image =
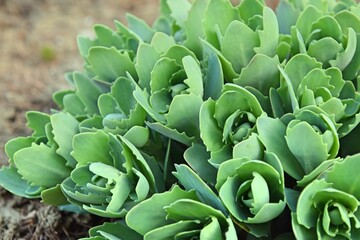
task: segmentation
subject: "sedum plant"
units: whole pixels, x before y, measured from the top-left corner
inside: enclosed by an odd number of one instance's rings
[[[66,74],[66,79],[74,88],[54,93],[53,99],[59,109],[52,109],[50,113],[30,112],[26,115],[32,135],[10,140],[4,148],[10,163],[0,169],[0,185],[14,194],[28,198],[38,198],[63,210],[100,216],[108,221],[89,230],[89,236],[83,239],[277,239],[358,239],[360,232],[359,208],[360,194],[357,167],[360,163],[360,94],[359,90],[360,6],[354,1],[282,0],[274,11],[261,0],[243,0],[237,5],[228,0],[160,0],[160,15],[152,26],[132,15],[127,15],[127,25],[115,20],[115,30],[102,25],[94,26],[95,38],[78,37],[78,49],[84,61],[83,70]]]

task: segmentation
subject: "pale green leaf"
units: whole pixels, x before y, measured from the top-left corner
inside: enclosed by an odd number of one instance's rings
[[[264,7],[263,10],[263,29],[258,32],[260,41],[260,46],[255,48],[255,52],[259,54],[263,54],[270,57],[275,57],[279,39],[279,29],[277,19],[275,13],[268,7]],[[250,3],[255,5],[257,3]],[[246,12],[248,12],[248,9],[246,9]],[[254,1],[249,1],[252,2]]]
[[[130,58],[128,52],[121,52],[117,50],[117,49],[113,47],[109,48],[101,47],[93,47],[89,50],[89,54],[87,58],[89,62],[90,66],[90,70],[95,74],[98,79],[110,83],[115,81],[118,77],[122,76],[126,76],[126,72],[129,72],[135,79],[137,76],[134,64]]]
[[[150,198],[140,203],[130,210],[126,216],[126,222],[128,226],[136,231],[142,235],[144,235],[152,230],[163,226],[172,223],[171,219],[166,219],[167,212],[163,208],[180,199],[191,199],[196,200],[197,198],[195,192],[187,192],[183,190],[179,187],[175,185],[170,191],[157,194],[155,194]]]
[[[38,145],[34,144],[32,146],[18,151],[14,155],[14,161],[18,169],[18,173],[23,176],[23,179],[27,180],[30,184],[47,188],[53,187],[61,183],[64,179],[70,175],[70,168],[66,166],[66,160],[55,152],[55,150],[43,144]]]
[[[27,189],[29,188],[29,184],[26,180],[22,179],[22,176],[18,173],[16,168],[14,166],[10,165],[11,166],[3,166],[0,170],[0,185],[8,191],[18,196],[29,198],[39,198],[40,196],[40,192],[35,195],[31,195],[27,194]]]
[[[203,22],[203,27],[206,39],[206,41],[213,45],[216,49],[220,49],[220,45],[217,34],[217,27],[221,34],[225,34],[225,32],[230,23],[235,20],[239,20],[240,16],[236,8],[233,7],[230,1],[226,0],[209,0],[206,10],[205,9],[205,14]],[[222,17],[215,17],[220,16]],[[213,26],[218,26],[216,27]]]
[[[267,117],[260,117],[257,121],[257,127],[260,141],[264,144],[265,147],[268,152],[272,152],[278,156],[284,168],[284,171],[297,180],[300,180],[304,175],[303,169],[297,159],[293,155],[290,151],[287,145],[284,137],[286,133],[286,125],[283,124],[280,119],[274,119]],[[273,131],[269,131],[270,128]]]
[[[78,134],[74,137],[73,142],[73,150],[72,155],[78,163],[78,165],[85,165],[89,163],[96,162],[101,162],[110,165],[114,164],[110,155],[109,137],[105,132],[101,131],[96,132],[86,132]]]
[[[154,34],[154,30],[148,26],[148,24],[143,20],[138,18],[131,14],[127,13],[126,15],[126,19],[128,23],[129,27],[130,30],[136,34],[145,42],[149,43],[151,40]]]
[[[273,58],[267,56],[262,54],[256,54],[245,68],[243,68],[240,74],[239,78],[234,79],[234,83],[244,87],[249,86],[253,87],[260,91],[264,96],[269,96],[269,91],[271,87],[278,88],[280,84],[279,78],[280,76],[278,65],[280,64],[279,60],[277,56]]]
[[[185,188],[185,189],[189,191],[193,189],[196,191],[197,195],[202,202],[209,205],[210,206],[221,211],[225,214],[227,213],[227,212],[220,200],[207,184],[203,182],[203,180],[191,169],[187,166],[182,164],[180,165],[175,165],[177,171],[173,173],[174,175]]]
[[[76,164],[75,158],[70,154],[73,149],[72,146],[72,142],[74,137],[79,131],[79,122],[72,116],[66,113],[61,112],[54,114],[50,116],[52,127],[52,132],[54,135],[54,139],[59,146],[56,152],[67,160],[67,165],[74,168]]]
[[[30,111],[26,113],[27,125],[27,127],[31,128],[34,132],[33,131],[32,135],[34,138],[46,136],[45,125],[50,122],[50,117],[48,114],[34,111]]]
[[[231,22],[223,36],[220,39],[221,51],[225,58],[231,62],[234,69],[237,73],[240,73],[243,67],[247,66],[250,61],[255,54],[254,48],[260,45],[258,34],[252,30],[246,25],[240,21]]]

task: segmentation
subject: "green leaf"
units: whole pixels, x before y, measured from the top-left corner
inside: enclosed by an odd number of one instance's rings
[[[35,140],[33,137],[18,137],[10,140],[6,143],[4,148],[5,152],[9,159],[9,163],[11,164],[15,164],[14,161],[14,154],[18,151],[25,148],[30,147]]]
[[[116,99],[118,104],[122,111],[124,113],[129,116],[136,103],[136,101],[134,97],[133,96],[133,92],[135,89],[134,83],[131,79],[123,77],[120,77],[115,81],[111,88],[111,92],[112,96]]]
[[[151,46],[161,54],[166,52],[172,47],[176,45],[176,43],[174,37],[168,35],[163,32],[156,32],[151,42]]]
[[[167,3],[171,11],[171,15],[175,20],[177,24],[181,27],[184,27],[185,24],[184,24],[188,17],[188,13],[191,7],[191,5],[188,0],[168,0]]]
[[[113,235],[111,236],[116,236],[120,239],[141,240],[142,240],[142,236],[137,233],[133,230],[131,229],[121,221],[116,221],[118,222],[105,222],[104,224],[94,227],[92,227],[89,231],[89,233],[90,237],[101,236],[103,236],[103,233],[107,233]]]
[[[169,205],[179,199],[191,199],[195,200],[197,199],[196,195],[194,191],[190,192],[186,192],[179,187],[175,185],[170,191],[153,195],[152,197],[140,203],[131,209],[126,216],[126,222],[129,227],[133,229],[137,232],[143,235],[152,230],[163,226],[172,223],[171,219],[166,219],[167,214],[164,207]]]
[[[115,81],[118,77],[122,76],[126,76],[126,72],[129,72],[135,79],[137,76],[134,64],[130,58],[128,52],[121,52],[117,50],[117,49],[113,47],[109,48],[101,47],[93,47],[89,50],[89,54],[87,58],[90,64],[89,68],[92,72],[96,74],[96,77],[100,80],[111,83]]]
[[[95,32],[96,38],[93,40],[88,39],[87,37],[79,36],[77,40],[77,43],[79,51],[82,57],[86,57],[90,48],[94,46],[100,46],[109,47],[113,46],[117,48],[117,49],[121,49],[122,47],[123,42],[120,36],[110,28],[104,25],[99,24],[95,24],[93,28],[94,32]]]
[[[138,49],[138,53],[136,57],[136,61],[135,66],[137,73],[139,77],[139,84],[142,88],[146,88],[148,92],[149,91],[150,91],[151,72],[154,67],[156,62],[158,61],[160,57],[160,53],[152,46],[148,44],[144,43],[141,43]]]
[[[135,165],[140,172],[144,175],[149,183],[150,187],[155,190],[155,179],[153,174],[145,158],[144,157],[136,147],[129,141],[124,137],[120,136],[119,137],[121,140],[123,148],[123,152],[122,152],[126,159],[128,161]]]
[[[291,25],[292,26],[294,26],[299,16],[299,13],[295,7],[291,2],[285,1],[279,1],[279,2],[276,9],[276,14],[279,26],[279,32],[282,34],[290,34]]]
[[[217,171],[215,167],[211,165],[208,161],[210,159],[210,155],[206,150],[205,146],[198,144],[192,144],[192,146],[187,149],[184,154],[184,158],[193,170],[194,169],[197,174],[203,179],[207,182],[213,185],[215,184],[216,176]]]
[[[297,158],[305,174],[309,174],[311,172],[324,161],[327,160],[329,155],[326,143],[324,143],[322,136],[313,129],[313,126],[306,122],[301,122],[291,125],[287,128],[285,138],[288,146],[293,155]],[[309,144],[303,144],[304,139],[307,139]]]
[[[355,32],[352,28],[349,28],[348,31],[348,40],[346,45],[346,49],[342,52],[339,52],[337,55],[335,60],[330,60],[329,62],[332,67],[336,67],[340,69],[340,70],[344,70],[352,60],[355,55],[355,54],[357,47],[357,36]]]
[[[83,103],[85,107],[85,111],[89,113],[90,114],[95,114],[99,113],[99,112],[97,104],[97,100],[100,95],[102,92],[98,86],[89,78],[86,75],[79,72],[74,72],[73,75],[74,80],[76,88],[76,93],[79,97]]]
[[[230,1],[226,0],[209,0],[205,13],[204,19],[202,25],[203,23],[203,28],[205,33],[206,41],[213,45],[216,49],[220,49],[220,46],[217,34],[217,28],[221,32],[219,33],[224,34],[229,25],[232,21],[240,19],[238,11],[232,5]],[[214,17],[216,16],[222,16],[220,17]]]
[[[331,186],[331,184],[326,182],[324,181],[326,180],[315,180],[304,189],[300,195],[298,200],[297,209],[297,219],[298,223],[309,229],[315,227],[319,213],[318,211],[315,207],[313,203],[313,198],[316,193],[322,190]]]
[[[45,125],[50,122],[50,117],[48,114],[44,113],[37,112],[33,111],[30,111],[26,113],[27,125],[30,128],[34,131],[32,135],[35,138],[42,137],[46,136]]]
[[[169,138],[179,142],[188,146],[189,146],[194,142],[194,138],[193,136],[189,136],[184,132],[180,132],[176,129],[170,128],[158,122],[150,123],[151,122],[146,122],[146,125],[153,130]]]
[[[81,167],[83,165],[94,162],[101,162],[109,165],[113,165],[110,154],[109,137],[105,132],[101,131],[95,132],[88,132],[80,133],[75,136],[73,140],[73,150],[72,155]]]
[[[309,45],[308,52],[307,52],[309,56],[313,57],[318,61],[323,63],[325,67],[329,66],[329,61],[336,58],[336,57],[338,53],[343,51],[343,49],[342,45],[332,38],[328,37],[326,37],[317,41],[311,42]]]
[[[192,220],[197,220],[204,224],[205,224],[211,216],[216,218],[224,229],[227,227],[227,223],[225,217],[221,211],[217,210],[206,204],[201,202],[190,199],[180,199],[166,207],[165,210],[168,213],[167,218],[177,221]]]
[[[187,76],[187,79],[183,82],[188,85],[189,88],[186,90],[190,92],[190,93],[194,93],[196,95],[203,97],[203,91],[204,93],[203,86],[203,80],[201,71],[200,67],[196,61],[195,59],[190,56],[185,56],[182,60],[183,65]]]
[[[290,80],[295,91],[297,90],[301,82],[308,73],[312,70],[316,68],[322,68],[322,64],[309,56],[304,54],[298,54],[290,59],[288,63],[285,66],[284,70],[286,73],[289,79]]]
[[[296,27],[304,39],[308,39],[307,38],[311,33],[313,31],[312,26],[312,24],[316,21],[323,15],[321,11],[320,11],[315,7],[311,5],[308,5],[305,10],[301,13],[297,21],[296,26]]]
[[[267,117],[259,117],[257,121],[257,127],[259,136],[259,140],[263,143],[267,151],[272,152],[278,156],[280,160],[283,165],[285,172],[289,174],[289,175],[297,180],[299,180],[304,176],[304,172],[301,166],[296,158],[292,154],[289,149],[287,145],[284,137],[286,133],[286,125],[283,124],[280,119],[274,119]],[[269,131],[270,128],[273,131]]]
[[[242,0],[238,8],[241,18],[241,19],[245,21],[245,23],[248,23],[250,19],[257,15],[262,15],[264,7],[261,1],[255,0],[244,0],[243,2]]]
[[[40,193],[38,193],[34,195],[30,195],[26,192],[29,187],[29,183],[25,180],[21,178],[23,177],[18,173],[16,168],[15,167],[10,165],[11,166],[3,166],[0,170],[0,185],[7,190],[13,194],[21,197],[32,198],[38,198],[40,197]]]
[[[60,183],[67,177],[70,175],[70,168],[66,166],[66,160],[62,157],[60,155],[56,154],[54,150],[43,144],[38,145],[34,144],[31,147],[25,148],[15,153],[14,157],[14,161],[18,169],[19,174],[23,176],[24,179],[28,181],[33,185],[39,186],[47,188],[53,187]]]
[[[121,212],[123,205],[127,199],[132,189],[132,185],[128,177],[124,174],[120,174],[117,178],[114,179],[114,186],[110,191],[112,194],[111,199],[106,207],[106,211],[113,212]],[[146,194],[148,192],[144,192],[145,195]]]
[[[337,41],[341,41],[340,40],[342,34],[342,30],[341,27],[334,17],[327,15],[320,17],[317,21],[312,24],[312,31],[319,29],[322,31],[320,31],[321,35],[321,38],[325,38],[328,37],[332,38]]]
[[[184,42],[184,46],[185,46],[194,52],[199,59],[201,59],[202,55],[202,50],[200,38],[204,39],[204,31],[202,27],[202,20],[204,19],[205,15],[205,11],[207,6],[208,0],[196,0],[191,6],[190,10],[189,10],[187,18],[184,23],[184,28],[186,35],[186,39]]]
[[[224,84],[224,75],[222,69],[221,63],[218,57],[214,52],[207,48],[204,51],[204,57],[206,60],[207,64],[207,68],[205,72],[204,80],[204,95],[203,99],[213,98],[211,99],[216,100],[217,100],[221,94],[221,90]]]
[[[258,47],[254,48],[254,51],[259,54],[263,54],[270,57],[275,57],[279,39],[279,29],[277,19],[275,13],[268,7],[264,7],[263,10],[263,30],[259,30],[260,47]],[[256,5],[254,3],[254,1],[250,1],[252,5]],[[249,10],[247,7],[246,11],[248,14]],[[241,14],[241,8],[240,11],[241,16],[243,16],[243,14]],[[244,2],[243,0],[240,8]]]
[[[225,84],[223,90],[222,94],[215,104],[215,110],[214,115],[220,127],[224,127],[226,120],[234,113],[239,110],[243,112],[250,112],[256,118],[260,116],[264,113],[258,101],[254,95],[244,88],[240,86],[233,84]]]
[[[216,195],[201,179],[196,173],[187,166],[182,164],[180,165],[175,165],[177,171],[173,173],[174,175],[185,188],[185,189],[189,191],[193,189],[196,191],[197,195],[201,201],[202,202],[209,205],[210,206],[221,211],[225,214],[227,213],[227,212],[224,206],[221,202],[221,201]]]
[[[208,151],[215,151],[219,150],[223,147],[222,136],[222,130],[219,126],[215,118],[214,119],[215,110],[215,106],[216,102],[211,99],[209,99],[203,103],[200,109],[200,117],[199,115],[200,123],[200,129],[201,139],[203,140],[206,147]]]
[[[176,62],[176,60],[164,57],[164,58],[159,59],[156,63],[151,73],[151,78],[150,87],[151,93],[161,90],[170,86],[170,79],[172,78],[173,74],[179,71],[180,71],[181,67]]]
[[[143,20],[138,18],[131,14],[127,13],[126,16],[127,21],[129,26],[129,29],[136,34],[145,42],[150,42],[154,34],[154,30],[148,26],[148,24]]]
[[[77,95],[74,93],[69,93],[63,97],[63,100],[64,112],[66,112],[74,116],[79,117],[77,116],[82,116],[87,114],[85,111],[85,106],[82,102],[78,95]]]
[[[60,184],[57,184],[57,185],[51,188],[45,190],[41,192],[41,196],[42,202],[55,206],[59,206],[68,204],[69,203],[63,193],[61,189]]]
[[[223,239],[221,228],[218,219],[215,217],[211,216],[211,220],[210,223],[203,228],[200,233],[200,237],[201,239],[216,240]],[[231,238],[226,238],[229,239]]]
[[[204,52],[209,52],[213,53],[217,55],[220,61],[222,67],[223,73],[225,79],[224,80],[228,82],[232,82],[234,78],[238,77],[238,73],[236,73],[233,67],[231,62],[225,58],[225,57],[222,53],[222,52],[217,49],[208,42],[201,40],[202,46],[204,50]]]
[[[300,193],[300,192],[289,188],[285,188],[285,192],[286,200],[288,206],[292,212],[296,212],[296,209],[298,200]]]
[[[76,164],[75,159],[71,155],[71,151],[73,150],[72,146],[72,142],[74,137],[79,131],[79,123],[74,117],[66,113],[60,112],[50,116],[54,136],[54,140],[55,140],[59,147],[55,152],[67,160],[67,166],[74,168]]]
[[[360,199],[360,190],[358,187],[360,183],[360,177],[356,170],[358,165],[360,161],[360,154],[354,154],[356,155],[346,157],[343,161],[335,162],[335,163],[331,171],[327,175],[326,180],[331,183],[332,183],[334,188],[341,190],[353,195],[358,199]]]
[[[260,45],[258,34],[250,29],[247,25],[239,21],[232,21],[228,27],[224,35],[220,39],[221,51],[225,58],[231,62],[234,69],[237,73],[240,73],[243,67],[247,66],[250,61],[255,54],[254,48]]]
[[[183,94],[175,96],[172,101],[168,112],[165,116],[168,122],[167,127],[175,129],[180,132],[185,132],[188,136],[198,138],[199,136],[199,114],[200,108],[203,102],[201,97],[191,93],[187,95]]]
[[[273,58],[267,56],[262,54],[256,54],[245,68],[243,68],[238,78],[234,79],[234,83],[243,87],[250,86],[255,88],[261,92],[265,96],[269,96],[269,91],[271,87],[278,88],[280,84],[279,78],[280,76],[278,65],[280,64],[277,55]]]
[[[143,147],[148,141],[149,137],[149,129],[141,126],[134,126],[128,130],[124,136],[124,138],[125,138],[131,142],[135,146],[139,148]]]
[[[202,226],[195,220],[185,220],[187,221],[182,221],[170,224],[153,230],[144,235],[144,240],[160,240],[175,239],[175,236],[179,233],[183,232],[187,232],[191,230],[200,228]]]
[[[238,158],[247,157],[251,159],[263,159],[264,149],[264,147],[260,141],[259,142],[258,136],[256,133],[252,133],[249,137],[249,138],[240,142],[233,147],[233,151],[232,152],[233,158]]]

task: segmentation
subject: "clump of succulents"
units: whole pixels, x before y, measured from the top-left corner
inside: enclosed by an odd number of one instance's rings
[[[360,91],[360,5],[353,1],[281,0],[275,12],[259,0],[244,0],[236,6],[229,0],[161,0],[159,17],[152,26],[131,15],[127,16],[128,26],[116,21],[114,30],[102,25],[94,26],[95,39],[78,37],[79,51],[84,60],[84,69],[65,75],[74,89],[56,92],[53,97],[59,109],[50,114],[31,112],[27,113],[28,125],[33,131],[32,136],[15,138],[6,144],[5,150],[10,162],[0,170],[0,185],[14,194],[29,198],[36,198],[65,210],[98,215],[113,220],[90,229],[88,239],[319,239],[360,239],[360,178],[358,172],[360,161]]]

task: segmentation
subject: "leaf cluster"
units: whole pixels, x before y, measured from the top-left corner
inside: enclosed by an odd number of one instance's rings
[[[112,220],[90,230],[88,239],[215,239],[360,239],[360,179],[357,170],[360,163],[360,76],[360,5],[350,0],[337,1],[309,0],[281,0],[275,12],[259,0],[244,0],[236,6],[228,0],[160,0],[160,15],[152,26],[132,15],[127,15],[127,26],[117,21],[114,29],[101,25],[94,25],[95,38],[79,37],[77,41],[80,54],[84,61],[83,70],[66,74],[66,78],[74,88],[55,93],[52,97],[59,108],[49,113],[27,112],[28,127],[33,130],[30,136],[12,139],[4,147],[10,163],[0,169],[0,185],[14,194],[28,198],[38,198],[63,210],[94,214]]]

